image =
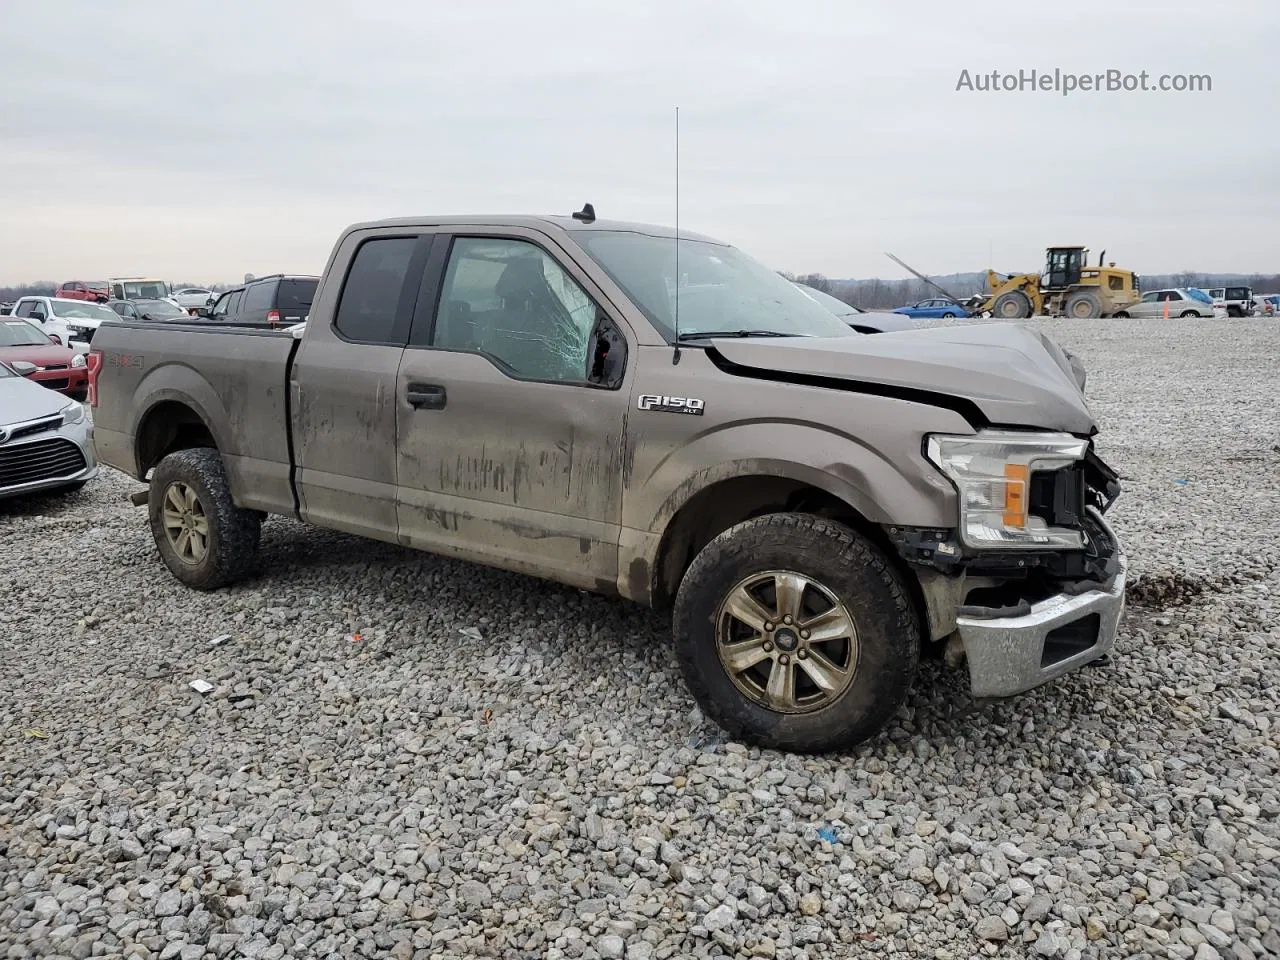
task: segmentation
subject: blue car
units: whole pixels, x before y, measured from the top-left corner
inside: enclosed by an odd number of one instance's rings
[[[897,308],[892,312],[919,319],[932,319],[966,317],[970,316],[969,312],[962,306],[950,300],[943,298],[934,298],[921,301],[913,305]]]

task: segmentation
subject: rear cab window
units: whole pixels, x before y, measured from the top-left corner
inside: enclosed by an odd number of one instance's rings
[[[365,240],[356,251],[344,282],[333,324],[334,329],[343,339],[359,343],[403,346],[406,342],[411,309],[401,310],[400,303],[411,261],[421,238],[416,236],[378,237]]]

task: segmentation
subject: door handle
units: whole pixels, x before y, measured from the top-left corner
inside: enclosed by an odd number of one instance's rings
[[[443,409],[446,404],[446,392],[444,387],[432,384],[409,383],[407,387],[406,398],[410,405],[418,409]]]

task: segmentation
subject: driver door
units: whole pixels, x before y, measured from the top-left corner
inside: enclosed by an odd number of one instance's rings
[[[425,283],[436,286],[418,301],[430,307],[418,315],[397,378],[398,515],[401,543],[596,589],[616,585],[623,477],[622,450],[628,402],[629,327],[606,310],[590,279],[562,252],[534,231],[506,230],[499,235],[478,229],[465,235],[438,235]],[[599,344],[606,337],[611,373],[601,376]]]

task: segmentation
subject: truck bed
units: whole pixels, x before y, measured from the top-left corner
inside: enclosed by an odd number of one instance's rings
[[[103,323],[91,347],[100,354],[99,399],[93,413],[96,447],[100,460],[141,480],[174,438],[148,428],[148,419],[167,402],[182,402],[200,413],[223,457],[234,500],[241,507],[296,516],[296,504],[291,483],[288,374],[299,341],[285,331],[222,324],[132,322]]]

